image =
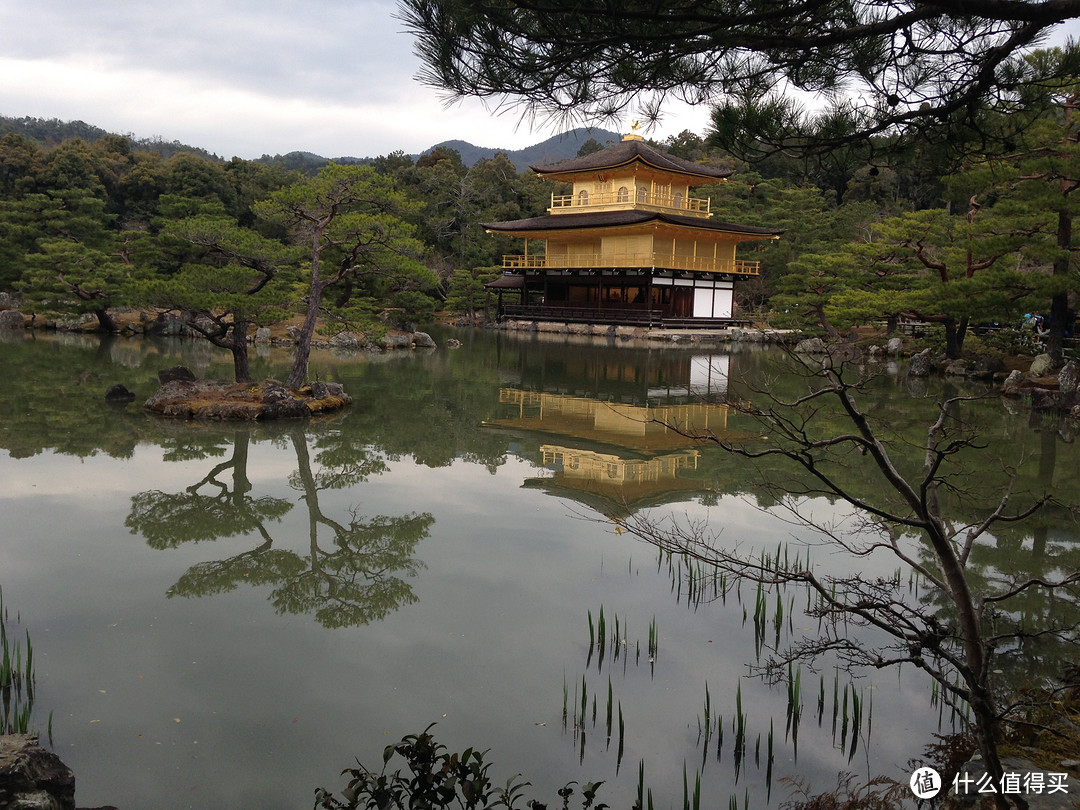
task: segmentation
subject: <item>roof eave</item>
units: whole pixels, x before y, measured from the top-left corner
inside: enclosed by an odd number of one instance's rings
[[[605,166],[564,170],[545,170],[544,167],[530,166],[529,169],[544,179],[556,179],[571,178],[577,176],[613,171],[629,166],[635,162],[640,163],[655,171],[699,180],[701,184],[724,181],[733,175],[735,171],[725,171],[715,174],[706,174],[668,167],[663,167],[635,155],[630,159]]]

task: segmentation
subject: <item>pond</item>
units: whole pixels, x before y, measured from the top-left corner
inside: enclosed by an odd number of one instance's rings
[[[663,555],[622,528],[622,519],[634,514],[707,522],[720,542],[820,558],[823,564],[889,577],[896,562],[842,559],[813,544],[815,533],[792,522],[759,477],[794,474],[751,465],[648,420],[753,437],[759,428],[721,402],[764,385],[796,391],[777,353],[747,346],[731,352],[547,340],[468,331],[461,347],[389,356],[314,354],[311,374],[344,383],[355,404],[341,415],[309,423],[218,425],[171,422],[147,416],[138,404],[156,388],[156,370],[183,362],[202,376],[229,376],[229,358],[203,343],[112,340],[70,335],[3,335],[0,404],[0,584],[9,637],[30,636],[37,676],[32,724],[76,773],[79,806],[311,808],[315,787],[341,788],[341,770],[360,761],[378,767],[383,746],[435,723],[436,737],[452,749],[487,748],[497,782],[520,772],[546,801],[568,780],[605,780],[600,797],[613,807],[630,807],[641,769],[659,807],[681,807],[684,780],[700,779],[703,807],[778,807],[792,792],[782,777],[801,777],[826,791],[842,771],[907,779],[909,761],[956,722],[935,700],[928,682],[911,668],[849,675],[827,663],[800,672],[801,722],[792,738],[788,684],[768,685],[750,671],[776,639],[814,630],[801,593],[767,594],[768,621],[754,622],[756,593],[711,579],[708,571]],[[994,398],[973,409],[989,442],[1023,467],[1025,479],[1075,494],[1080,458],[1066,426],[1009,410]],[[1078,532],[1074,524],[1050,515],[986,547],[985,571],[1048,556],[1076,561]],[[927,423],[941,390],[911,390],[897,367],[884,366],[868,395],[873,408],[891,413],[898,434]],[[286,351],[259,349],[254,374],[283,378],[289,365]],[[139,402],[121,410],[106,405],[101,394],[116,381],[138,393]],[[842,519],[842,506],[817,498],[807,508]],[[1060,652],[1037,657],[1041,675],[1060,670]],[[744,735],[741,758],[735,754],[739,714]]]

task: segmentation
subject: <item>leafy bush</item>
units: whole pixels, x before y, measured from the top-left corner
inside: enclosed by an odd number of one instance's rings
[[[1031,330],[1011,328],[1004,328],[985,332],[980,337],[983,344],[1005,356],[1036,356],[1044,351],[1043,347]]]
[[[1022,356],[1036,356],[1044,351],[1041,344],[1030,330],[1011,328],[990,329],[978,332],[970,327],[964,340],[963,349],[964,356],[990,356],[1002,358]],[[914,341],[918,351],[927,348],[931,348],[931,354],[935,356],[945,351],[945,339],[944,330],[939,326],[933,326],[922,333]]]
[[[936,325],[931,325],[923,330],[913,339],[914,351],[918,352],[928,348],[930,349],[931,355],[935,357],[945,352],[946,346],[946,341],[944,329]]]
[[[382,770],[377,774],[357,762],[359,767],[342,771],[351,778],[342,793],[344,801],[338,800],[327,790],[320,788],[315,791],[315,807],[330,810],[436,810],[443,808],[460,808],[464,810],[489,810],[493,808],[545,810],[548,806],[532,799],[525,803],[524,791],[531,783],[520,780],[520,774],[507,780],[504,786],[494,785],[488,774],[491,764],[483,760],[487,752],[469,748],[459,753],[450,753],[445,746],[435,741],[429,725],[422,733],[408,736],[384,749]],[[592,808],[600,782],[581,785],[581,809]],[[558,791],[565,810],[575,792],[570,783]],[[406,768],[388,769],[395,757],[404,760]],[[598,804],[595,810],[604,810],[608,805]]]
[[[399,328],[409,328],[412,324],[432,322],[436,308],[436,301],[429,296],[419,291],[413,290],[407,290],[396,293],[391,300],[392,309],[388,313]]]

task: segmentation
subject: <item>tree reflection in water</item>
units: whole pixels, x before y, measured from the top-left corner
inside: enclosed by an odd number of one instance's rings
[[[1004,639],[994,647],[994,662],[1002,690],[999,701],[1018,700],[1030,694],[1036,702],[1049,686],[1062,683],[1062,672],[1075,662],[1077,629],[1080,625],[1080,585],[1059,588],[1027,587],[1007,600],[992,604],[984,614],[987,635]],[[1023,522],[997,525],[991,542],[976,544],[971,551],[970,580],[977,593],[1011,592],[1025,582],[1042,583],[1060,580],[1071,572],[1080,571],[1080,527],[1076,510],[1054,501]],[[1019,488],[1034,493],[1069,493],[1070,482],[1061,475],[1071,471],[1058,469],[1058,442],[1073,442],[1072,426],[1060,414],[1031,412],[1028,427],[1038,435],[1037,447],[1029,451],[1037,455],[1037,464],[1028,465],[1036,473]],[[954,614],[940,592],[928,591],[920,597],[924,604],[931,604],[952,623]],[[919,559],[929,565],[930,556],[923,548]]]
[[[352,486],[386,470],[385,462],[366,448],[357,448],[326,435],[314,469],[308,443],[309,426],[295,425],[286,430],[297,459],[297,469],[289,477],[289,485],[300,492],[308,513],[307,554],[276,546],[268,524],[280,521],[295,505],[286,499],[254,495],[247,471],[251,426],[233,429],[231,455],[182,492],[147,491],[135,494],[125,525],[155,549],[176,548],[185,543],[254,534],[261,538],[260,545],[229,558],[195,564],[168,590],[168,596],[200,597],[233,590],[240,582],[272,588],[269,598],[279,613],[312,614],[322,626],[337,627],[370,623],[417,599],[407,581],[424,567],[413,555],[418,542],[426,537],[435,518],[429,513],[411,513],[400,516],[365,516],[355,506],[339,519],[325,513],[318,500],[321,491]],[[203,458],[227,453],[219,439],[201,437],[201,441],[165,455],[166,459]]]

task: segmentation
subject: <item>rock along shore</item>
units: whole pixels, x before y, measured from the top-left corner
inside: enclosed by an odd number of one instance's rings
[[[237,383],[229,381],[196,379],[187,368],[178,367],[159,372],[160,388],[145,402],[144,407],[151,412],[174,418],[219,421],[246,421],[309,417],[313,414],[338,410],[350,404],[352,399],[339,383],[312,382],[297,390],[286,388],[281,382],[270,380],[254,383]]]

